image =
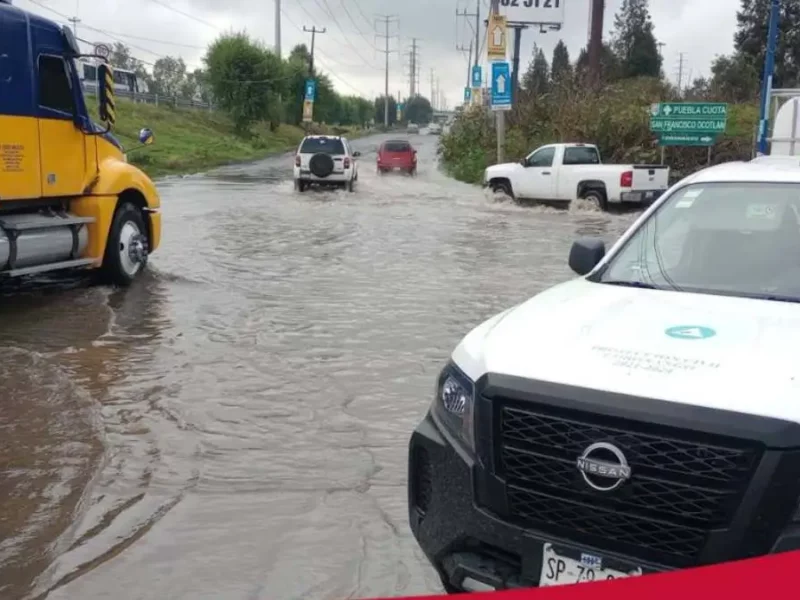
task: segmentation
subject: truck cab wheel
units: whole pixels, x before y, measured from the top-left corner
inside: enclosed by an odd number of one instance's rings
[[[500,180],[502,181],[492,181],[490,185],[491,191],[494,193],[501,193],[505,195],[511,199],[515,199],[512,188],[509,182]]]
[[[127,202],[121,204],[117,208],[108,237],[102,269],[104,278],[115,285],[126,286],[130,285],[145,268],[148,260],[149,242],[146,228],[141,209]]]
[[[593,204],[602,211],[606,211],[608,209],[608,205],[607,200],[604,193],[599,190],[592,189],[585,191],[582,195],[582,199]]]

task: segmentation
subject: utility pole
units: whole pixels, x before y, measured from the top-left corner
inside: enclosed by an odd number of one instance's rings
[[[505,159],[504,153],[505,149],[505,111],[499,110],[495,112],[496,119],[497,159],[498,164],[503,163]],[[517,80],[518,58],[521,34],[521,29],[515,30],[515,63],[513,77]],[[491,11],[495,14],[499,14],[499,0],[492,0]],[[512,87],[512,102],[517,94]],[[489,27],[491,20],[487,20],[487,28]]]
[[[316,34],[322,34],[326,33],[326,28],[318,29],[314,26],[310,29],[304,26],[302,31],[312,34],[311,41],[309,64],[309,77],[313,77],[314,73],[314,63],[315,41]]]
[[[282,57],[281,38],[281,0],[274,0],[275,7],[275,52],[278,57]]]
[[[475,52],[473,65],[475,66],[479,65],[479,59],[478,55],[480,52],[480,0],[476,0],[476,13],[468,13],[466,9],[460,12],[456,10],[456,16],[464,17],[470,25],[474,32],[474,41],[473,41]],[[468,20],[473,17],[475,20],[474,25]]]
[[[759,126],[757,138],[757,152],[763,156],[768,152],[769,121],[769,111],[771,103],[775,62],[775,56],[778,34],[778,28],[780,16],[780,0],[772,0],[769,19],[766,52],[762,78],[759,117]],[[796,136],[794,129],[791,134],[792,142]]]
[[[683,83],[684,61],[685,52],[679,52],[679,60],[677,76],[677,86],[678,92],[682,97],[683,89]]]
[[[74,36],[77,38],[78,35],[77,24],[81,22],[80,18],[78,17],[80,4],[80,0],[76,0],[76,7],[75,16],[67,19],[71,24],[72,22]]]
[[[385,34],[375,32],[376,37],[381,37],[385,39],[385,50],[379,52],[385,53],[385,83],[384,106],[384,124],[388,129],[389,123],[389,56],[391,52],[390,47],[390,40],[395,35],[390,35],[390,25],[394,22],[398,22],[398,17],[391,15],[384,15],[377,18],[376,23],[376,30],[378,21],[384,24]]]
[[[471,78],[472,56],[473,42],[471,39],[468,48],[463,46],[464,45],[457,46],[457,50],[464,52],[468,52],[467,71],[466,83],[466,87],[471,87]]]
[[[431,68],[430,73],[430,77],[431,93],[430,98],[434,109],[436,109],[437,100],[436,95],[436,89],[435,72],[433,68]]]
[[[605,0],[591,0],[591,30],[588,51],[588,61],[590,80],[593,84],[599,83],[601,79],[601,64],[602,42],[603,28],[605,5]]]

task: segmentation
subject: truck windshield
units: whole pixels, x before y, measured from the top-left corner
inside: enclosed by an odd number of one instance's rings
[[[600,163],[599,154],[596,148],[592,147],[569,147],[565,149],[563,161],[563,165],[595,165]]]
[[[345,154],[344,146],[340,138],[307,138],[303,143],[300,150],[300,153],[305,154],[314,154],[321,153],[335,155],[341,155]]]
[[[644,223],[601,271],[597,282],[693,292],[800,302],[800,183],[709,183],[689,185],[678,190]]]

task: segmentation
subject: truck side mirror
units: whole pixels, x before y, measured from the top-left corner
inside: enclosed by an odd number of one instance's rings
[[[98,91],[99,113],[100,118],[110,129],[116,124],[116,115],[115,96],[113,82],[113,70],[111,66],[104,63],[99,66],[98,71]]]
[[[569,256],[569,267],[576,273],[581,276],[587,275],[598,265],[605,255],[605,244],[603,240],[595,238],[585,238],[574,241]]]

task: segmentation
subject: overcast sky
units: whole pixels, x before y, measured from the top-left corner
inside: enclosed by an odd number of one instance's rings
[[[376,15],[396,15],[399,21],[391,26],[391,33],[401,37],[391,39],[390,93],[409,93],[408,54],[413,38],[418,38],[421,94],[430,96],[432,68],[450,107],[461,101],[467,74],[467,55],[456,50],[458,44],[468,45],[472,33],[464,18],[456,18],[456,10],[474,12],[478,1],[483,20],[490,0],[283,0],[282,41],[284,55],[296,44],[310,41],[310,34],[301,32],[303,27],[326,28],[327,32],[317,36],[317,65],[330,76],[340,93],[358,93],[371,98],[384,92],[384,55],[376,51],[375,45],[384,48],[383,38],[374,38]],[[14,4],[64,23],[63,15],[79,17],[78,36],[91,41],[125,41],[137,57],[149,63],[164,55],[181,56],[191,67],[200,66],[205,46],[223,31],[244,30],[268,45],[274,44],[274,0],[14,0]],[[649,0],[657,38],[662,43],[666,74],[676,81],[680,57],[683,52],[683,78],[705,76],[715,55],[731,52],[738,0]],[[525,31],[522,41],[521,68],[526,69],[534,42],[542,46],[549,57],[558,38],[565,39],[573,60],[587,41],[590,0],[566,0],[565,23],[561,32]],[[613,26],[613,18],[622,0],[607,0],[605,18],[606,39]]]

